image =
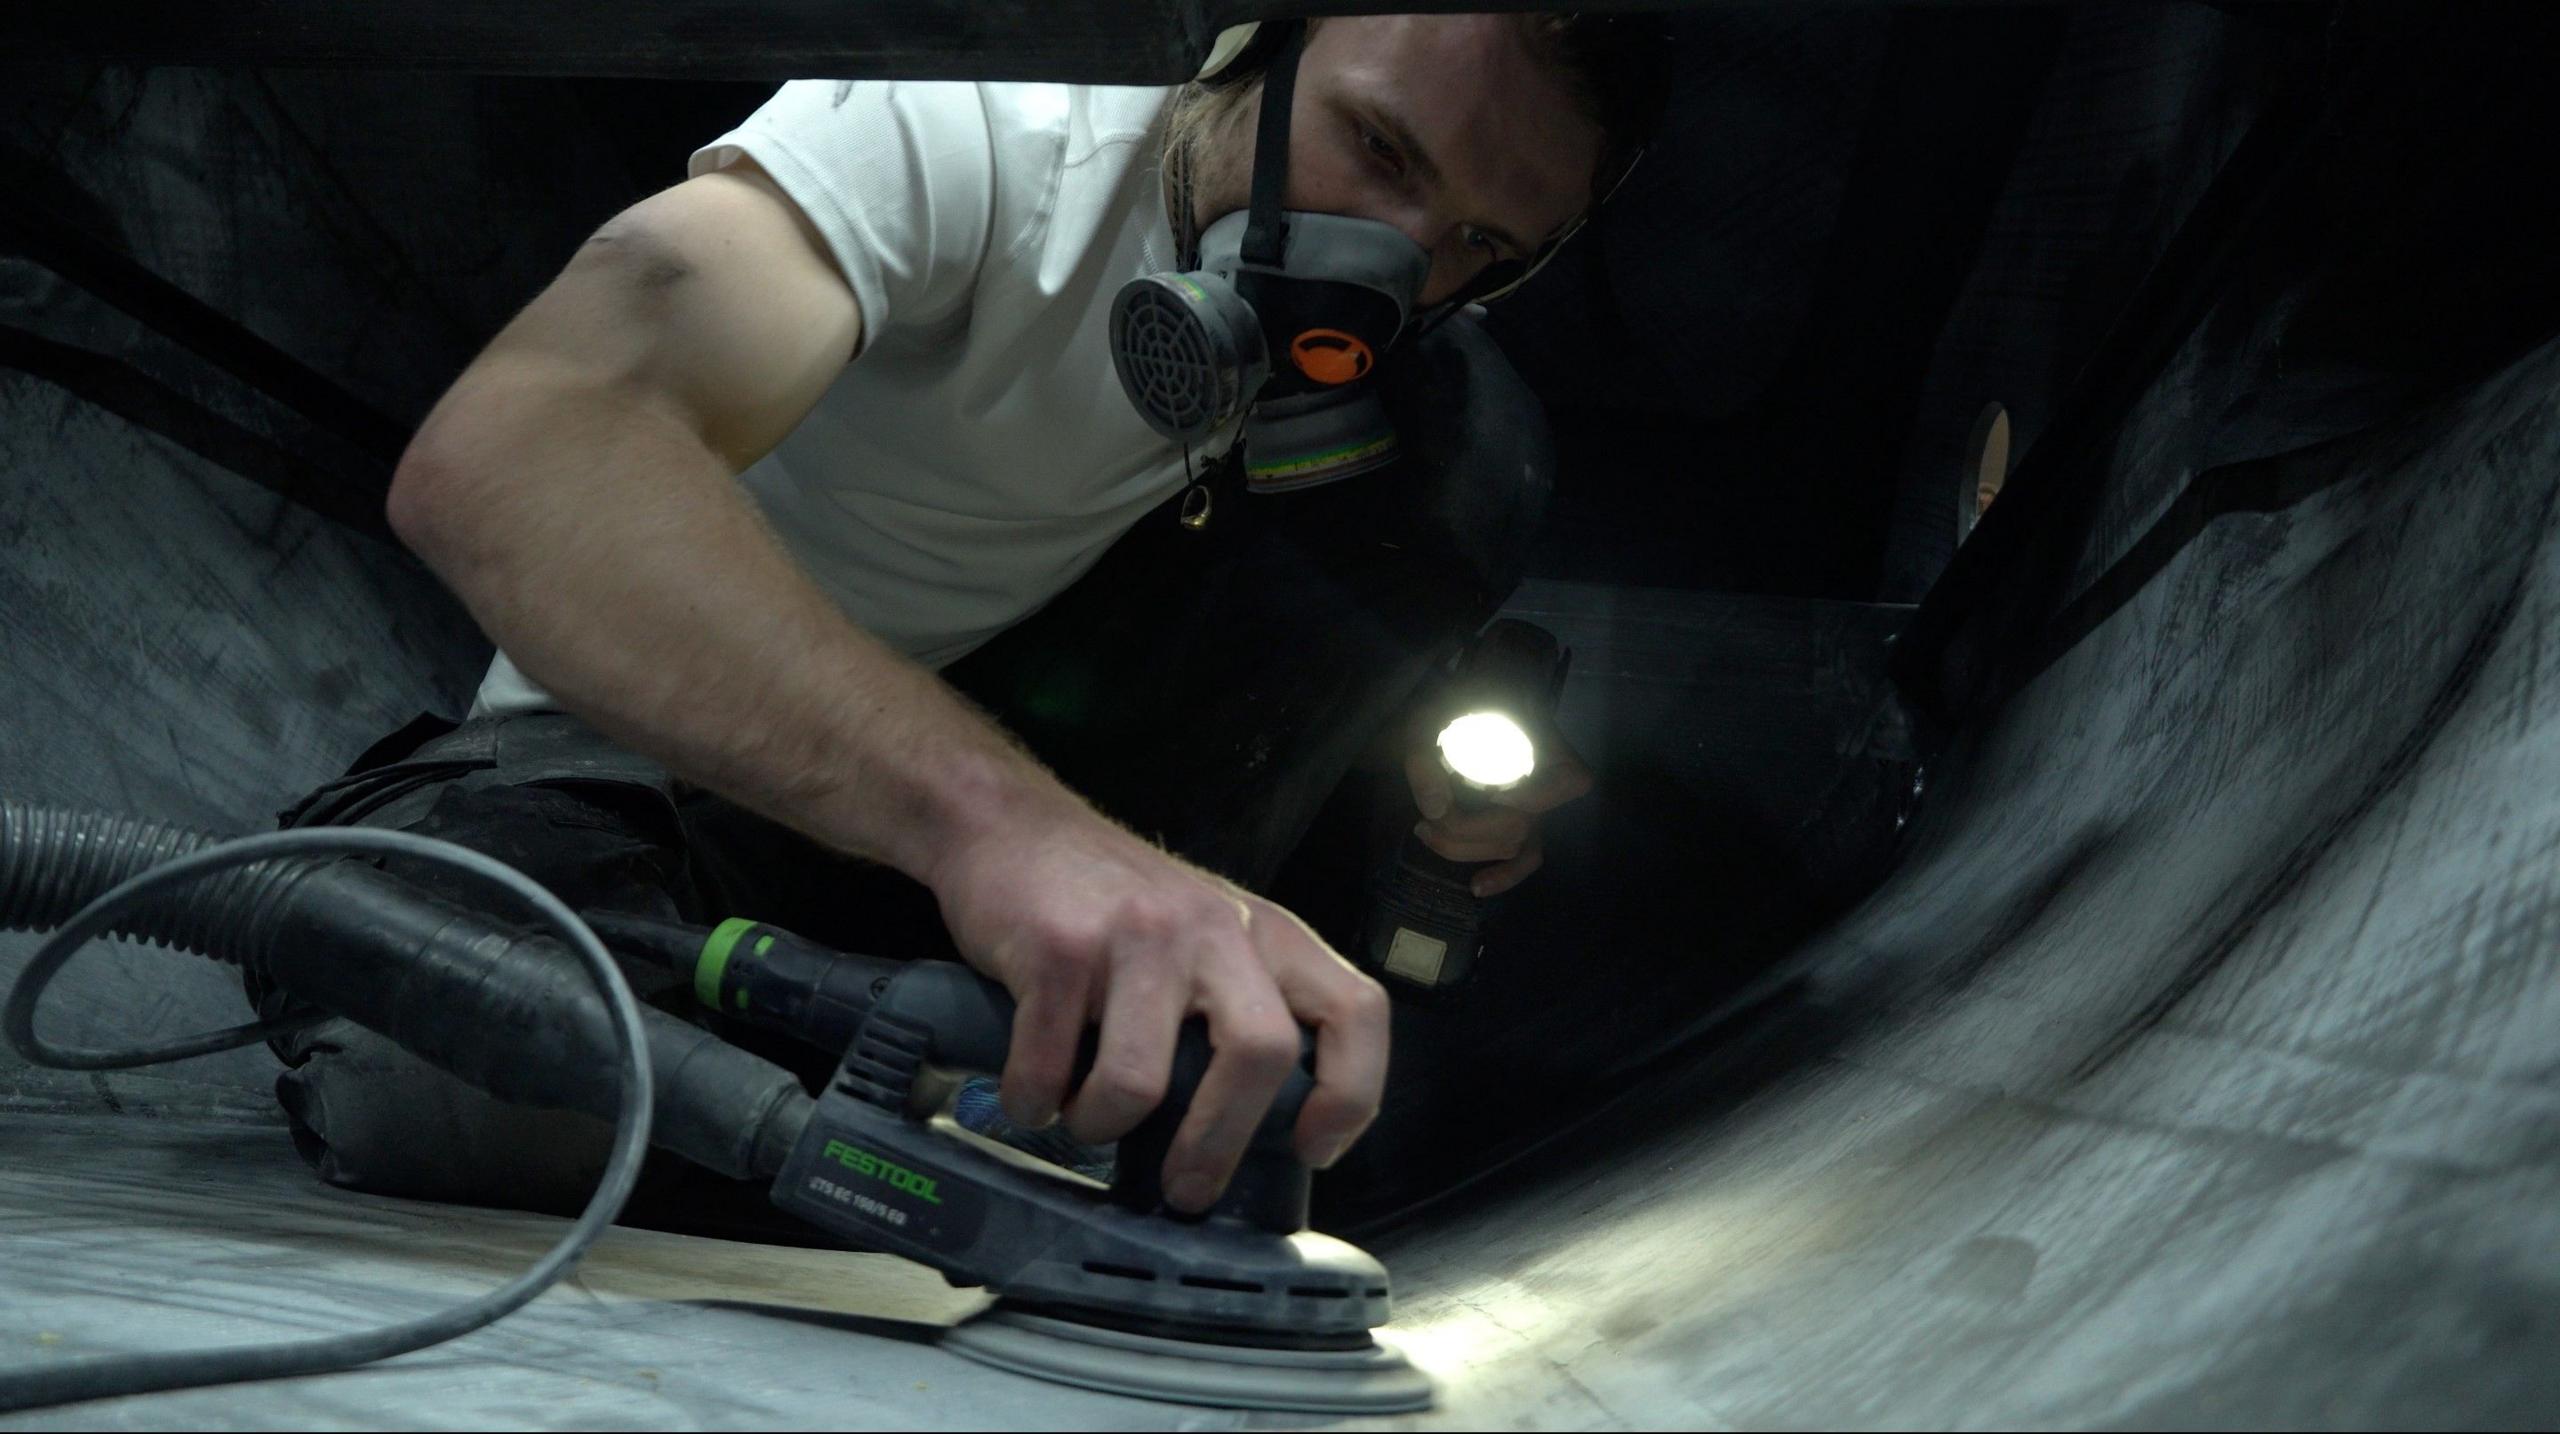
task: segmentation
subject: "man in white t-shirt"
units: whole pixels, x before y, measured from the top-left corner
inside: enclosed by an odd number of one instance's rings
[[[1381,990],[1284,909],[1157,846],[1096,810],[936,675],[1078,582],[1135,522],[1182,491],[1225,444],[1186,451],[1151,430],[1121,390],[1108,354],[1107,311],[1130,279],[1175,269],[1202,226],[1247,204],[1258,82],[1248,74],[1175,91],[1042,85],[800,81],[693,159],[691,178],[614,218],[460,378],[417,434],[389,498],[392,525],[456,590],[501,648],[465,731],[535,731],[547,711],[814,845],[901,871],[928,890],[959,954],[1014,992],[1021,1010],[1002,1086],[1006,1114],[1031,1129],[1058,1117],[1084,1142],[1116,1139],[1159,1102],[1179,1024],[1204,1017],[1217,1053],[1163,1166],[1170,1204],[1206,1208],[1312,1028],[1319,1076],[1296,1131],[1303,1160],[1330,1166],[1376,1115],[1387,1064],[1388,1004]],[[1423,307],[1469,295],[1492,265],[1529,265],[1581,221],[1638,144],[1605,68],[1605,23],[1506,15],[1335,18],[1307,29],[1291,119],[1287,208],[1382,221],[1430,254]],[[363,1078],[322,1089],[329,1046],[286,1080],[298,1135],[332,1179],[428,1195],[454,1192],[398,1160],[505,1161],[437,1153],[416,1122],[369,1154],[356,1127],[400,1104],[384,1085],[427,1078],[377,1052]],[[1415,767],[1427,838],[1450,858],[1486,862],[1480,891],[1513,885],[1536,865],[1534,816],[1588,784],[1565,762],[1504,809],[1463,814]],[[519,781],[553,834],[578,831],[582,768]],[[1070,1090],[1070,1067],[1087,1027],[1100,1027],[1092,1075]],[[304,819],[392,819],[324,802]],[[442,747],[439,778],[473,767]]]

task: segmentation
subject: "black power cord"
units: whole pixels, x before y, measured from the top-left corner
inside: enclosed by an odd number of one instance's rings
[[[165,1353],[99,1356],[52,1367],[0,1371],[0,1413],[94,1399],[338,1371],[427,1347],[483,1328],[535,1299],[570,1270],[617,1217],[638,1180],[652,1124],[653,1090],[640,1008],[609,953],[582,919],[529,878],[498,861],[450,843],[396,831],[346,828],[310,828],[228,841],[138,874],[92,901],[49,937],[17,980],[0,1012],[0,1025],[14,1049],[40,1065],[73,1069],[126,1068],[247,1045],[320,1018],[298,1017],[130,1051],[64,1050],[42,1043],[32,1028],[36,1005],[51,979],[86,943],[108,932],[143,899],[187,881],[269,858],[390,854],[439,862],[512,892],[561,933],[603,989],[613,1024],[621,1088],[615,1138],[602,1181],[581,1215],[553,1248],[515,1280],[488,1294],[438,1314],[374,1331],[296,1342]]]

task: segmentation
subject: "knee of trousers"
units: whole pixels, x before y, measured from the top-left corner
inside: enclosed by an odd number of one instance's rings
[[[382,1195],[570,1215],[584,1206],[601,1176],[611,1146],[612,1125],[584,1114],[507,1105],[412,1055],[382,1036],[340,1020],[311,1032],[300,1063],[277,1076],[277,1094],[297,1147],[321,1178],[336,1186]]]
[[[1386,376],[1383,395],[1405,453],[1408,540],[1454,563],[1488,594],[1506,597],[1520,582],[1552,495],[1557,464],[1555,446],[1542,404],[1481,322],[1463,312],[1435,330]]]
[[[582,1115],[505,1105],[353,1022],[340,1020],[273,1038],[269,1045],[286,1066],[275,1086],[298,1151],[330,1183],[375,1193],[568,1214],[586,1203],[612,1141],[610,1124]],[[577,907],[601,895],[645,894],[657,885],[657,828],[675,823],[663,784],[613,765],[614,754],[571,733],[512,760],[498,740],[501,724],[467,727],[414,755],[352,774],[324,787],[287,816],[287,823],[399,828],[439,837],[510,862]],[[404,874],[464,901],[482,900],[482,890],[431,867]],[[244,971],[249,996],[262,1018],[283,1014],[289,995]],[[644,1000],[653,995],[650,972],[625,968]],[[541,736],[545,724],[506,724]],[[654,914],[675,915],[671,894]],[[627,806],[629,822],[606,820]]]

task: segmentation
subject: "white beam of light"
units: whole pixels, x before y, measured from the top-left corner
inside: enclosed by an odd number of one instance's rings
[[[1450,723],[1439,735],[1438,746],[1448,767],[1461,778],[1484,788],[1497,789],[1512,786],[1530,775],[1535,766],[1534,745],[1519,723],[1501,713],[1487,711],[1468,714]]]

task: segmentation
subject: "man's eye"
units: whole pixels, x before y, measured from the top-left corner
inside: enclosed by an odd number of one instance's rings
[[[1400,167],[1401,155],[1392,143],[1375,131],[1363,126],[1358,128],[1358,133],[1363,143],[1373,155],[1392,166]]]
[[[1499,242],[1484,230],[1470,227],[1464,233],[1464,242],[1471,248],[1493,256],[1496,252]]]

